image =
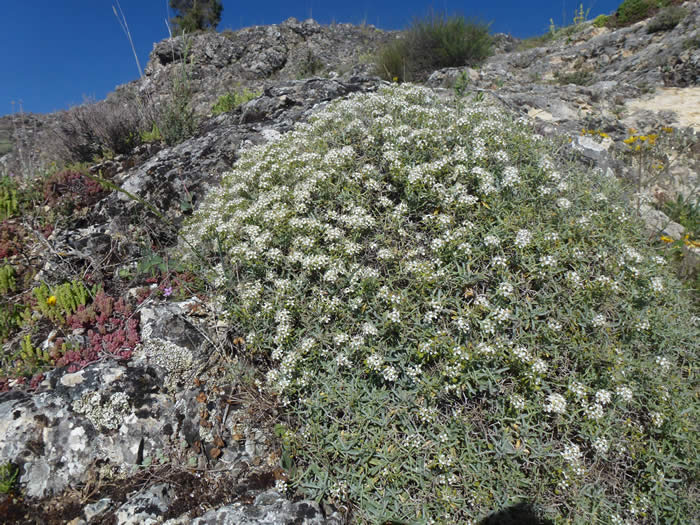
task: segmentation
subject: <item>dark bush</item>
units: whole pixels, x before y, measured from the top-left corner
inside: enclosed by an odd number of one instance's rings
[[[416,19],[400,40],[391,43],[378,53],[376,63],[379,74],[388,80],[409,81],[424,81],[433,70],[448,67],[471,66],[479,64],[491,54],[492,38],[489,33],[489,25],[473,20],[467,20],[462,16],[447,18],[441,14],[431,14],[425,19]]]
[[[559,83],[563,85],[570,84],[580,85],[585,86],[592,84],[594,79],[594,76],[592,72],[583,70],[579,70],[571,73],[565,73],[555,72],[554,76]]]
[[[624,0],[619,6],[616,12],[615,21],[615,25],[620,26],[630,25],[637,22],[645,19],[651,16],[660,8],[668,6],[672,0]]]
[[[688,14],[687,10],[678,6],[669,6],[658,13],[649,23],[647,27],[647,32],[652,33],[671,30],[677,26]]]
[[[60,126],[61,138],[64,149],[63,160],[70,162],[90,162],[97,156],[103,156],[108,153],[123,154],[131,152],[135,146],[140,145],[140,131],[149,128],[148,120],[145,116],[146,108],[143,102],[132,96],[116,100],[107,100],[94,103],[87,103],[67,110]]]

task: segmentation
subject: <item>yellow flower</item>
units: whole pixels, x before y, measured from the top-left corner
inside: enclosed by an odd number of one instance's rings
[[[608,134],[604,132],[600,132],[599,135],[601,137],[605,139],[605,138],[609,138],[609,135]]]
[[[673,128],[671,127],[663,127],[662,130],[663,131],[666,133],[671,133],[673,132]]]
[[[623,140],[624,143],[630,145],[628,144],[633,144],[637,139],[637,137],[633,135]]]
[[[660,240],[666,243],[671,243],[675,241],[671,238],[667,236],[664,235],[660,237]]]
[[[48,297],[46,302],[47,302],[48,305],[51,306],[56,304],[56,297],[52,295],[53,296]]]

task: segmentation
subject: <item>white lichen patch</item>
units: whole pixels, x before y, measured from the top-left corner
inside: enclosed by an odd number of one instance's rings
[[[126,415],[130,412],[130,408],[127,395],[122,392],[118,392],[111,395],[108,399],[103,401],[103,395],[99,392],[90,392],[83,395],[82,398],[73,402],[72,407],[73,411],[77,413],[82,414],[96,427],[102,430],[106,429],[111,430],[119,428],[123,422]]]
[[[144,342],[137,347],[137,352],[142,353],[145,357],[148,363],[163,368],[167,373],[165,380],[165,385],[168,390],[174,390],[177,384],[182,378],[183,374],[191,370],[194,360],[192,352],[186,348],[182,347],[171,342],[158,338],[152,338]]]
[[[86,449],[86,433],[83,427],[75,427],[70,433],[68,439],[68,445],[70,449],[77,452]]]

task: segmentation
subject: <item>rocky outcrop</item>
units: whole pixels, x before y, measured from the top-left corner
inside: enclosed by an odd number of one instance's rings
[[[278,25],[249,27],[233,32],[199,34],[189,37],[175,37],[155,44],[143,80],[138,87],[139,91],[158,97],[166,97],[172,90],[174,81],[186,74],[194,94],[193,103],[197,114],[209,113],[218,96],[232,90],[246,88],[254,90],[262,90],[271,83],[317,76],[348,78],[362,71],[361,60],[367,61],[370,54],[392,38],[392,34],[377,29],[373,26],[358,27],[350,24],[336,24],[323,27],[313,20],[299,21],[291,18]]]

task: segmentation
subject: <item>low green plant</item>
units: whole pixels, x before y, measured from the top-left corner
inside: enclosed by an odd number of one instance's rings
[[[558,71],[553,74],[555,78],[561,85],[572,84],[586,86],[591,84],[594,79],[594,75],[592,72],[584,70],[577,70],[570,73],[562,73]]]
[[[399,82],[408,81],[422,81],[433,71],[440,68],[478,65],[492,53],[492,38],[489,33],[489,25],[473,20],[468,20],[461,16],[446,17],[442,14],[433,14],[423,19],[415,19],[410,27],[402,36],[379,51],[376,64],[377,70],[382,77],[390,81],[396,78]]]
[[[25,335],[20,342],[20,349],[18,355],[20,362],[16,366],[18,369],[17,375],[32,375],[38,370],[51,363],[52,359],[48,351],[35,348],[32,344],[30,335]]]
[[[89,297],[94,296],[97,291],[95,287],[90,291],[81,280],[74,280],[51,288],[43,282],[40,286],[33,289],[33,294],[37,302],[37,307],[42,314],[49,319],[55,322],[64,322],[65,316],[71,315],[77,311],[79,306],[85,306]]]
[[[684,50],[691,50],[700,48],[700,36],[694,36],[696,37],[691,37],[684,40],[683,41],[682,45]]]
[[[616,24],[622,26],[629,25],[649,17],[656,9],[670,5],[670,0],[624,0],[618,7],[616,14]]]
[[[5,264],[2,266],[0,266],[0,294],[6,295],[15,291],[16,289],[15,271],[13,266],[9,264]]]
[[[144,143],[154,142],[158,142],[163,140],[163,136],[161,132],[156,123],[153,123],[150,131],[142,131],[140,134],[141,141]]]
[[[24,324],[28,321],[28,318],[31,314],[29,310],[21,307],[13,303],[5,302],[0,302],[0,342],[6,342],[10,336]]]
[[[0,176],[0,220],[6,219],[16,214],[19,208],[19,204],[16,185],[10,176]]]
[[[19,468],[11,463],[10,462],[0,465],[0,494],[7,494],[14,488],[17,478],[19,472]]]
[[[164,141],[170,146],[177,144],[189,138],[196,132],[198,124],[194,109],[191,104],[193,93],[190,82],[189,66],[191,39],[185,33],[181,37],[184,41],[184,50],[182,54],[180,69],[173,80],[170,96],[164,106],[160,108],[154,120]]]
[[[463,97],[468,87],[470,80],[468,73],[466,71],[462,71],[458,76],[455,82],[454,88],[455,94],[459,98]]]
[[[323,63],[310,49],[306,51],[303,59],[300,64],[300,68],[297,76],[300,79],[311,77],[317,75],[324,67]]]
[[[243,87],[242,91],[235,90],[220,96],[212,109],[212,112],[214,116],[231,111],[243,104],[260,96],[261,92],[253,91]]]
[[[607,15],[600,14],[602,15],[597,16],[593,21],[593,25],[596,27],[600,28],[605,27],[608,23],[610,17]]]
[[[563,143],[540,138],[527,123],[512,119],[494,105],[459,99],[448,102],[417,86],[394,85],[332,103],[274,143],[248,150],[188,221],[183,236],[214,260],[229,317],[245,339],[245,355],[265,368],[265,389],[285,407],[284,428],[278,428],[291,469],[290,490],[348,507],[356,523],[474,523],[494,509],[528,499],[558,523],[676,522],[694,514],[697,489],[697,353],[698,325],[685,290],[650,245],[617,180],[565,160]]]
[[[650,33],[673,30],[688,14],[688,11],[684,8],[679,6],[670,6],[661,10],[649,23],[646,30]]]
[[[690,197],[684,198],[682,194],[678,194],[675,200],[670,200],[664,203],[662,210],[674,221],[682,225],[689,234],[691,239],[699,238],[700,230],[700,199],[696,196],[694,200]]]

